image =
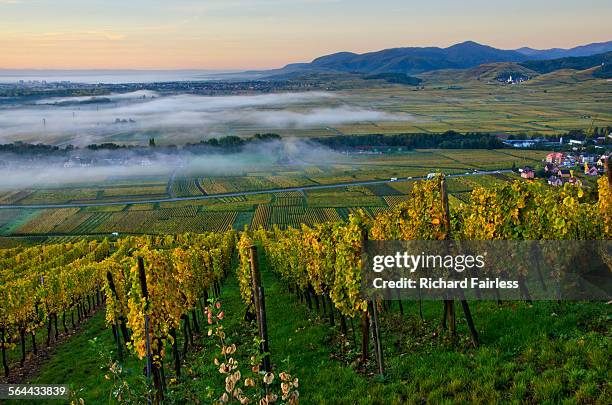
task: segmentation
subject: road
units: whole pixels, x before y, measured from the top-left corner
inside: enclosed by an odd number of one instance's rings
[[[126,201],[79,203],[45,204],[18,204],[0,205],[0,209],[43,209],[64,208],[97,207],[107,206],[144,204],[168,202],[193,201],[227,197],[235,197],[253,195],[301,191],[330,189],[347,186],[361,186],[420,180],[424,180],[428,176],[422,176],[418,177],[413,177],[399,178],[396,180],[372,180],[307,186],[248,191],[230,193],[202,195],[185,197],[174,197]],[[485,171],[480,171],[468,173],[445,175],[449,178],[502,173],[510,173],[513,171],[508,169],[507,170]]]

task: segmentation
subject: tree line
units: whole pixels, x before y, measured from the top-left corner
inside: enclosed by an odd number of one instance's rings
[[[131,145],[108,142],[97,144],[90,144],[82,148],[73,145],[59,146],[51,145],[40,143],[35,144],[18,141],[6,144],[0,144],[0,153],[11,153],[16,155],[35,156],[60,156],[69,154],[72,152],[81,150],[90,151],[117,151],[126,150],[148,154],[154,149],[156,153],[165,153],[172,154],[179,151],[179,147],[173,144],[160,146],[156,144],[155,138],[148,138],[148,146],[138,145]],[[219,152],[234,152],[238,151],[247,144],[259,142],[267,142],[281,139],[280,135],[272,133],[258,133],[248,137],[228,136],[217,138],[209,138],[196,143],[188,143],[182,146],[182,149],[194,153]]]
[[[447,131],[439,134],[425,133],[410,133],[387,135],[380,134],[360,135],[344,135],[313,138],[317,142],[334,149],[351,149],[367,147],[382,148],[401,148],[405,149],[426,148],[463,149],[488,149],[503,148],[504,144],[496,135],[488,133],[469,132],[464,134],[454,131]]]

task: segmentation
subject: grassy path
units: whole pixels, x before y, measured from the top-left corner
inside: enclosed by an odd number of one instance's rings
[[[262,273],[262,282],[265,288],[271,358],[275,373],[286,371],[300,379],[300,401],[304,404],[370,404],[375,403],[368,393],[371,382],[350,368],[331,358],[332,352],[329,344],[330,328],[325,321],[309,315],[305,305],[296,301],[294,296],[287,293],[286,288],[266,267],[265,257],[261,257]],[[191,379],[183,381],[174,396],[184,398],[197,398],[201,401],[210,387],[223,387],[223,377],[218,372],[212,361],[218,353],[218,349],[213,342],[204,338],[202,342],[203,350],[194,356],[190,368],[192,372]],[[226,315],[223,323],[228,336],[228,342],[237,343],[239,356],[243,354],[241,362],[247,362],[244,352],[251,347],[252,329],[243,322],[245,306],[240,298],[238,285],[236,279],[232,274],[223,287],[223,305]]]
[[[333,352],[330,343],[332,330],[325,320],[316,317],[315,313],[309,314],[306,305],[297,301],[294,295],[289,295],[286,288],[266,267],[266,260],[263,256],[261,262],[263,268],[262,279],[266,292],[266,309],[269,328],[269,342],[273,362],[279,365],[281,369],[289,368],[290,372],[300,379],[300,399],[306,404],[332,403],[337,404],[370,404],[375,403],[369,392],[373,384],[354,370],[331,358]]]

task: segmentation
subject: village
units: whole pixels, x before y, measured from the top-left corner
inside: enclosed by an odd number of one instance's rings
[[[546,179],[547,183],[552,186],[561,186],[566,183],[578,185],[582,184],[577,174],[579,173],[587,177],[596,177],[604,174],[606,162],[610,157],[610,153],[599,154],[586,152],[576,153],[550,152],[546,156],[541,167],[534,168],[526,166],[517,170],[520,174],[521,178],[531,180],[539,178]]]

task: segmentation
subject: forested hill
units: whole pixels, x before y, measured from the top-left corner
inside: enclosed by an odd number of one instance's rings
[[[601,67],[598,71],[594,72],[595,76],[606,78],[610,78],[612,71],[609,66],[612,64],[612,52],[608,52],[606,53],[582,57],[572,57],[549,60],[528,61],[520,63],[523,66],[542,74],[548,73],[562,69],[567,69],[584,70],[596,67]]]

